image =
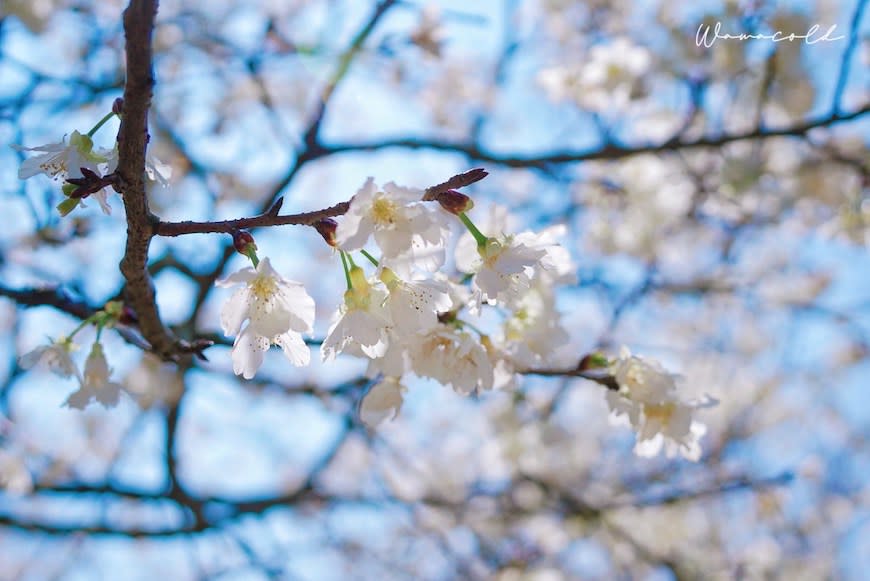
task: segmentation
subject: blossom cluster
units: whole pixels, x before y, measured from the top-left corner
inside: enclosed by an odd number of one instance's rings
[[[370,277],[355,263],[349,270],[350,287],[322,346],[325,361],[339,352],[368,358],[368,376],[381,378],[365,397],[361,409],[363,420],[372,425],[399,412],[405,388],[401,382],[406,373],[433,379],[464,395],[513,384],[516,372],[548,364],[558,345],[564,344],[567,334],[561,325],[555,305],[554,284],[570,282],[574,268],[568,253],[556,243],[559,231],[506,233],[506,212],[496,209],[481,231],[462,210],[454,205],[421,202],[424,192],[390,183],[379,190],[370,179],[352,200],[348,213],[336,228],[336,247],[345,252],[359,250],[372,237],[382,253]],[[467,229],[456,245],[455,261],[459,282],[438,271],[444,265],[448,233],[457,216]],[[484,307],[497,312],[501,324],[489,333],[480,329]]]
[[[568,251],[559,244],[565,226],[553,226],[538,232],[513,230],[507,210],[496,205],[476,225],[467,213],[474,207],[470,199],[456,190],[429,192],[388,182],[379,188],[370,177],[356,193],[340,221],[323,220],[315,226],[341,258],[347,289],[319,350],[324,363],[342,354],[367,360],[367,376],[375,381],[359,405],[362,421],[372,428],[397,415],[403,403],[407,375],[433,379],[463,395],[514,386],[517,374],[554,365],[554,354],[570,339],[557,308],[556,287],[576,282],[576,267]],[[238,287],[221,308],[220,323],[224,334],[234,338],[231,354],[235,374],[253,379],[271,346],[278,345],[293,366],[308,366],[312,354],[302,335],[313,333],[316,304],[301,283],[281,277],[267,257],[260,259],[252,236],[247,231],[234,232],[234,246],[253,263],[215,283],[220,287]],[[676,395],[676,379],[655,363],[625,353],[613,363],[611,372],[620,389],[607,395],[615,414],[626,417],[639,433],[638,454],[655,454],[664,446],[670,456],[678,450],[687,458],[698,459],[703,428],[690,415],[699,404],[681,401]],[[81,410],[94,400],[109,408],[117,405],[124,386],[112,380],[99,332],[123,319],[123,304],[113,303],[85,321],[69,336],[37,348],[20,359],[25,369],[41,363],[60,376],[77,379],[79,387],[64,404]],[[69,213],[87,195],[94,195],[108,213],[104,180],[117,166],[117,150],[94,149],[91,135],[109,116],[86,135],[76,132],[62,142],[30,149],[41,153],[23,162],[19,174],[23,180],[40,173],[67,180],[61,214]],[[71,355],[76,346],[72,337],[90,322],[98,331],[82,372]],[[460,226],[465,229],[455,244],[452,277],[445,273],[452,230]],[[166,171],[150,157],[146,169],[151,178],[165,182]]]

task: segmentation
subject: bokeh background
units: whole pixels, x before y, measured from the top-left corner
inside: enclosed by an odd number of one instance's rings
[[[19,356],[65,333],[120,292],[125,223],[120,199],[108,217],[93,203],[62,220],[55,211],[61,185],[46,178],[17,180],[22,154],[5,144],[39,145],[94,126],[124,89],[122,1],[4,0],[0,5],[0,342],[0,579],[534,579],[862,579],[870,566],[870,296],[868,143],[870,112],[870,17],[865,1],[719,2],[521,0],[435,1],[282,0],[161,2],[154,39],[156,84],[150,150],[174,169],[170,187],[150,190],[152,209],[164,219],[214,220],[254,215],[283,195],[286,213],[319,209],[349,199],[367,177],[423,188],[476,166],[491,176],[468,189],[480,221],[495,202],[511,209],[519,230],[565,223],[580,282],[559,292],[559,308],[572,339],[556,354],[568,369],[593,349],[615,354],[623,343],[684,376],[687,396],[709,394],[721,402],[698,417],[708,426],[701,462],[633,456],[634,433],[611,421],[601,385],[570,377],[522,377],[517,389],[464,398],[433,381],[412,380],[400,417],[371,432],[358,420],[358,403],[370,384],[358,359],[320,365],[317,348],[341,299],[344,279],[339,260],[311,228],[283,227],[255,231],[258,246],[284,276],[303,282],[318,303],[312,366],[297,370],[273,352],[254,381],[235,378],[217,314],[229,293],[212,282],[245,264],[226,235],[191,235],[152,243],[151,266],[163,319],[183,338],[215,338],[208,361],[165,365],[112,331],[103,335],[109,362],[128,392],[116,409],[60,407],[75,385],[40,370],[22,371]],[[699,26],[718,23],[723,33],[805,33],[815,24],[843,38],[815,43],[720,39],[707,48],[695,42]],[[115,120],[97,134],[96,145],[111,147],[118,126]]]

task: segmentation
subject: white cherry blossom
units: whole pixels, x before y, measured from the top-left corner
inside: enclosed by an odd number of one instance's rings
[[[386,292],[372,285],[366,278],[361,268],[353,267],[350,274],[353,287],[345,292],[344,299],[321,347],[321,354],[323,361],[330,361],[339,353],[345,352],[354,356],[376,358],[385,354],[388,344],[388,330],[392,324],[389,312],[384,306],[387,296]]]
[[[556,308],[555,297],[550,286],[536,284],[514,303],[512,315],[503,323],[503,337],[506,349],[518,366],[528,369],[544,366],[550,363],[558,348],[566,344],[570,337],[562,325],[559,313]]]
[[[106,408],[114,407],[118,404],[122,388],[121,384],[110,380],[112,370],[108,365],[101,343],[96,340],[86,361],[82,380],[79,389],[71,394],[63,405],[76,409],[83,409],[95,399]]]
[[[40,152],[40,154],[29,158],[23,161],[19,169],[18,175],[19,179],[26,179],[40,174],[44,174],[52,178],[79,178],[83,177],[81,170],[82,166],[99,174],[99,165],[105,163],[109,160],[100,152],[94,152],[91,138],[74,130],[67,141],[66,137],[61,142],[29,148],[13,145],[13,149],[20,151]]]
[[[415,374],[434,379],[445,385],[452,385],[453,389],[463,395],[468,395],[478,390],[491,390],[494,384],[494,374],[493,365],[484,347],[467,332],[441,324],[420,336],[417,341],[412,341],[408,351],[412,369]]]
[[[653,457],[659,454],[663,447],[667,457],[674,457],[678,454],[691,461],[698,461],[701,456],[700,438],[706,433],[706,425],[692,419],[693,405],[676,402],[668,402],[661,404],[648,404],[643,406],[635,449],[637,455],[643,457]]]
[[[475,273],[472,283],[473,297],[472,308],[484,302],[511,304],[529,289],[535,268],[541,266],[541,259],[547,254],[544,250],[531,247],[517,241],[515,237],[503,235],[497,238],[489,237],[484,247],[478,247],[475,255],[457,250],[456,260],[457,266],[462,272]]]
[[[18,362],[23,369],[30,369],[38,364],[44,365],[52,372],[64,378],[75,377],[80,377],[80,372],[77,365],[71,356],[71,352],[77,347],[69,338],[62,337],[48,345],[42,345],[23,355]]]
[[[402,406],[407,388],[400,382],[400,378],[387,376],[373,386],[372,386],[363,398],[360,405],[360,418],[367,427],[373,429],[381,424],[398,416]]]
[[[340,248],[346,251],[360,250],[372,235],[386,259],[410,258],[418,267],[431,271],[440,267],[444,261],[444,245],[448,231],[448,215],[435,204],[421,202],[423,191],[398,186],[392,182],[386,183],[381,191],[375,184],[373,178],[368,179],[351,201],[348,211],[339,223],[336,232],[336,240]]]
[[[708,397],[695,401],[683,401],[677,391],[677,381],[679,377],[668,372],[656,361],[634,356],[623,346],[619,359],[611,365],[611,371],[619,387],[619,391],[607,391],[606,399],[615,419],[626,419],[637,433],[636,454],[645,457],[653,457],[663,449],[669,458],[678,454],[691,461],[698,461],[701,456],[700,439],[706,431],[706,426],[694,419],[693,414],[697,409],[716,405],[716,400]]]
[[[274,344],[279,345],[290,362],[297,366],[308,365],[311,352],[300,335],[312,332],[315,315],[315,304],[301,283],[283,278],[272,267],[268,258],[263,258],[256,268],[246,267],[224,279],[216,282],[217,286],[226,287],[244,283],[242,288],[238,289],[225,304],[221,312],[221,325],[226,336],[236,336],[232,352],[234,372],[248,379],[252,378],[261,365],[266,351]],[[242,325],[247,320],[248,324],[242,331]]]
[[[404,334],[410,334],[428,329],[438,324],[438,314],[449,310],[453,304],[446,283],[436,280],[404,280],[400,278],[389,268],[381,268],[380,278],[387,288],[389,293],[385,303],[397,332]]]
[[[676,392],[676,382],[679,377],[666,371],[659,362],[632,355],[628,347],[622,347],[619,358],[612,365],[611,372],[620,387],[620,392],[633,401],[648,404],[657,404],[672,401]]]

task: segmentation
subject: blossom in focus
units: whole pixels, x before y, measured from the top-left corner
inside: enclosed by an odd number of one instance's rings
[[[59,340],[48,345],[42,345],[23,355],[18,362],[23,369],[29,369],[38,364],[44,365],[52,372],[64,378],[79,377],[80,373],[78,367],[71,357],[71,352],[77,346],[69,339],[62,336]]]
[[[268,258],[263,258],[255,269],[251,267],[244,268],[226,278],[216,282],[217,286],[228,287],[241,283],[245,285],[236,291],[225,304],[221,312],[221,323],[224,333],[228,336],[236,335],[232,353],[234,372],[248,379],[253,378],[263,361],[264,354],[272,344],[278,344],[292,364],[298,366],[308,365],[311,353],[300,334],[312,332],[315,315],[315,304],[301,283],[283,278],[273,269]],[[242,326],[247,319],[248,323],[242,331]]]
[[[331,361],[338,353],[345,352],[354,356],[378,358],[385,354],[388,344],[388,331],[392,324],[389,312],[384,306],[387,296],[383,290],[372,285],[366,278],[364,271],[358,267],[353,267],[350,272],[352,287],[345,292],[344,299],[321,347],[322,361]]]
[[[352,199],[348,210],[336,228],[336,240],[341,250],[352,251],[361,249],[372,235],[387,260],[408,257],[419,267],[431,271],[440,267],[444,261],[444,245],[448,231],[447,221],[449,217],[436,205],[422,202],[423,191],[398,186],[392,182],[385,184],[382,190],[378,188],[370,177]]]
[[[67,399],[64,405],[77,409],[84,409],[94,398],[106,408],[114,407],[118,404],[122,387],[119,383],[110,381],[111,369],[108,365],[101,343],[96,340],[86,361],[82,380],[79,389],[71,394]]]
[[[397,332],[402,333],[413,333],[426,330],[438,324],[438,314],[449,310],[453,304],[446,283],[436,280],[404,280],[400,278],[389,268],[381,268],[380,277],[389,291],[385,303]]]
[[[532,276],[536,267],[540,267],[540,261],[547,253],[543,250],[530,247],[523,243],[517,241],[514,236],[502,236],[498,238],[489,237],[484,247],[477,247],[477,254],[468,254],[457,248],[456,259],[457,268],[463,272],[474,273],[472,284],[474,303],[479,304],[486,302],[509,304],[517,299],[530,288]]]
[[[403,402],[403,395],[407,390],[398,377],[386,377],[370,388],[363,398],[360,407],[360,418],[367,427],[373,429],[385,421],[393,419],[399,415]]]
[[[52,178],[79,178],[83,177],[81,170],[82,166],[99,174],[99,165],[109,161],[102,153],[94,152],[91,138],[74,130],[67,141],[66,137],[61,142],[29,148],[13,145],[14,150],[40,152],[40,154],[24,160],[19,168],[18,177],[23,180],[39,174],[44,174]]]

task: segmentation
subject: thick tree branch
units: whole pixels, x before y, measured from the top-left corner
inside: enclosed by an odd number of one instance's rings
[[[126,280],[126,301],[138,316],[142,333],[156,354],[166,359],[172,358],[176,351],[175,341],[163,325],[156,305],[154,286],[147,268],[148,251],[156,219],[149,209],[144,178],[146,150],[149,138],[147,120],[154,85],[151,42],[157,8],[157,0],[131,0],[123,18],[126,44],[127,79],[125,84],[123,113],[118,136],[119,162],[116,170],[127,216],[127,240],[125,254],[120,264],[120,269]]]
[[[126,281],[125,300],[138,316],[140,331],[154,353],[166,360],[174,360],[182,353],[200,353],[208,344],[197,343],[192,345],[177,339],[167,330],[160,317],[156,302],[154,286],[147,266],[149,246],[159,220],[150,212],[145,185],[145,162],[148,143],[148,116],[154,85],[152,54],[152,37],[158,4],[157,0],[131,0],[123,18],[126,44],[127,79],[125,84],[123,110],[118,137],[119,159],[115,173],[117,177],[117,188],[122,195],[127,216],[127,239],[125,253],[119,267]]]

